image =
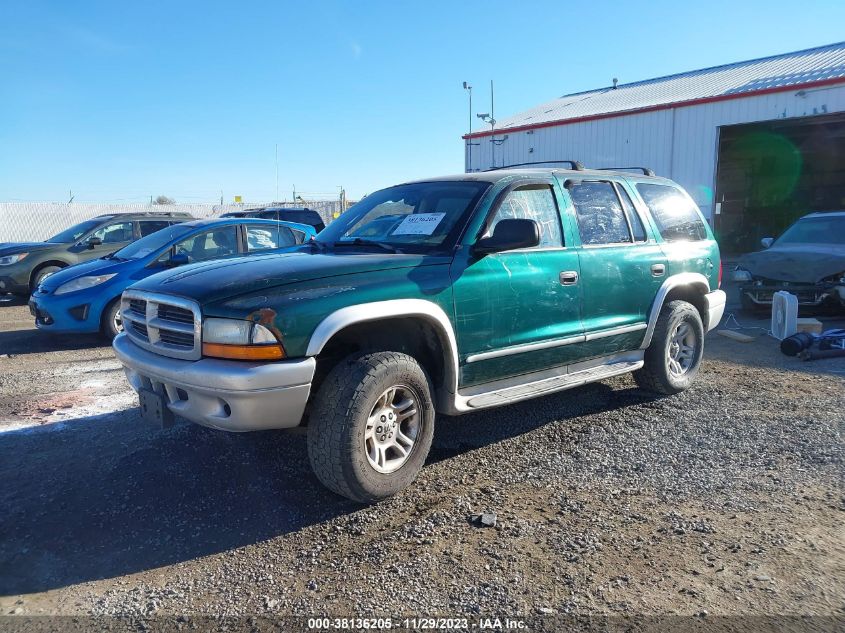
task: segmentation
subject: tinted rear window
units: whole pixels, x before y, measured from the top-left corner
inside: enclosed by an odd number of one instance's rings
[[[636,187],[652,214],[663,239],[669,242],[680,241],[693,241],[707,239],[707,232],[698,210],[694,203],[678,189],[672,186],[646,183],[638,183]]]

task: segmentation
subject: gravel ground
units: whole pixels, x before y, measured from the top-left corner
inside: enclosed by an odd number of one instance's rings
[[[0,307],[0,613],[100,615],[398,615],[571,614],[589,616],[622,614],[745,615],[795,614],[845,616],[845,552],[842,431],[845,426],[845,360],[803,362],[782,356],[770,337],[743,344],[710,334],[700,379],[693,389],[672,398],[649,399],[626,376],[501,409],[455,418],[440,417],[429,463],[412,489],[375,507],[360,507],[324,491],[310,471],[302,431],[232,435],[183,423],[163,432],[144,427],[133,408],[134,400],[108,346],[86,337],[46,337],[32,329],[25,307],[11,303]],[[495,512],[495,527],[483,527],[473,516]]]

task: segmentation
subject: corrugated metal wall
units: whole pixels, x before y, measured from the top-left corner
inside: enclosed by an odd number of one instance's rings
[[[807,90],[803,95],[795,92],[782,92],[666,110],[575,123],[512,133],[505,131],[496,135],[497,140],[507,134],[507,140],[497,145],[491,144],[489,136],[472,140],[480,145],[472,146],[472,171],[491,168],[493,151],[496,165],[541,161],[577,159],[589,167],[649,166],[658,174],[672,178],[687,189],[707,216],[712,218],[714,203],[712,190],[715,182],[718,126],[845,112],[845,85]],[[468,153],[465,145],[465,164]]]
[[[124,212],[167,211],[187,212],[197,218],[215,217],[226,212],[271,205],[280,206],[307,206],[318,211],[327,225],[332,219],[334,213],[341,210],[340,200],[328,200],[293,203],[259,203],[234,205],[191,204],[156,205],[136,204],[38,203],[0,203],[0,242],[39,241],[46,239],[76,223],[99,215]]]

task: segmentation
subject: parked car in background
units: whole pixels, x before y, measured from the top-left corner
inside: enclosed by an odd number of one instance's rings
[[[845,309],[845,211],[831,212],[816,212],[802,217],[789,227],[779,238],[763,238],[762,243],[764,250],[742,256],[732,274],[733,280],[738,283],[743,308],[750,311],[771,308],[773,293],[784,290],[797,296],[799,307],[806,309],[829,308],[839,310]]]
[[[221,262],[151,276],[125,291],[121,302],[126,330],[112,344],[140,401],[143,418],[163,426],[176,414],[212,428],[237,432],[307,425],[309,458],[317,477],[331,490],[361,502],[376,502],[410,485],[424,464],[432,441],[436,413],[454,415],[509,404],[630,372],[641,387],[658,394],[675,394],[690,387],[698,374],[706,332],[719,324],[725,305],[718,246],[694,201],[670,179],[608,171],[537,169],[512,169],[468,174],[403,184],[371,194],[334,221],[309,244],[283,254]]]
[[[316,234],[312,227],[300,224],[247,218],[197,220],[174,225],[147,236],[105,257],[64,269],[42,280],[30,299],[30,308],[39,329],[51,332],[99,332],[112,339],[122,328],[119,300],[122,291],[137,281],[162,270],[193,263],[241,255],[252,255],[297,245],[309,240]]]
[[[144,212],[140,213],[124,213],[103,215],[81,222],[42,242],[0,244],[0,293],[11,293],[22,296],[28,296],[45,277],[71,265],[101,257],[163,228],[193,219],[189,213],[161,212]]]
[[[250,217],[307,224],[313,227],[318,233],[324,229],[325,225],[319,213],[315,210],[304,207],[266,207],[264,208],[257,208],[240,211],[229,212],[221,215],[220,217]]]

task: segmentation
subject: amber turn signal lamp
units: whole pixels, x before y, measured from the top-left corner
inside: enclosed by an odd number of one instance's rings
[[[285,353],[283,347],[279,344],[243,345],[211,343],[204,342],[202,346],[202,352],[203,356],[235,360],[249,360],[260,361],[279,360],[285,358]]]

